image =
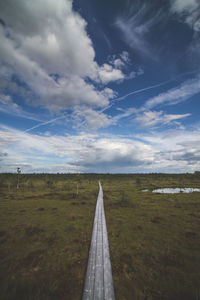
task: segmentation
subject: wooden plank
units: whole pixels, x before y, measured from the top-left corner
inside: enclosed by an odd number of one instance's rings
[[[109,247],[106,223],[104,208],[103,199],[103,192],[100,181],[99,183],[99,192],[96,207],[92,235],[90,248],[88,262],[87,270],[85,279],[83,295],[82,300],[115,300],[114,292],[112,275],[111,264],[110,260]]]

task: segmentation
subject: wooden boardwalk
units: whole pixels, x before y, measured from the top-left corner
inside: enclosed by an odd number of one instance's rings
[[[108,238],[106,224],[104,208],[103,199],[103,192],[100,181],[99,183],[99,192],[97,200],[93,229],[91,242],[89,254],[87,270],[85,279],[83,295],[82,300],[115,300],[114,292],[112,276],[111,264],[110,259]]]

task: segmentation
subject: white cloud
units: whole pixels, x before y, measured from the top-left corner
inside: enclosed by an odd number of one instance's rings
[[[117,96],[117,93],[113,91],[113,90],[109,88],[106,88],[101,92],[102,94],[103,95],[107,98],[111,99]]]
[[[82,128],[88,129],[92,131],[94,131],[100,128],[102,128],[110,126],[113,122],[112,118],[102,112],[96,111],[90,108],[84,107],[78,107],[74,110],[72,118],[76,128],[81,127]]]
[[[110,65],[105,63],[104,65],[99,68],[98,73],[98,77],[99,75],[100,81],[104,84],[105,84],[112,81],[116,81],[124,78],[125,77],[121,70],[120,70],[117,68],[115,68]],[[114,61],[114,65],[115,63],[117,61]]]
[[[62,136],[56,135],[45,135],[43,136],[34,134],[26,133],[6,127],[0,127],[0,143],[1,147],[0,152],[0,161],[1,171],[15,171],[17,166],[22,166],[23,170],[29,172],[34,171],[49,172],[53,171],[60,172],[76,171],[93,172],[171,172],[190,172],[200,168],[200,132],[198,128],[190,131],[186,130],[173,130],[160,133],[157,132],[145,135],[140,135],[133,138],[116,136],[107,136],[81,133],[77,136],[71,135]]]
[[[200,4],[198,0],[172,0],[171,3],[171,10],[174,14],[175,13],[180,16],[181,20],[182,20],[186,23],[195,31],[200,31],[200,21],[199,17],[200,9]]]
[[[198,4],[197,0],[175,0],[171,2],[172,8],[174,11],[178,12],[182,13],[180,12],[192,10],[197,8]]]
[[[42,1],[36,0],[32,2],[24,0],[20,0],[15,3],[11,0],[4,2],[0,1],[0,17],[2,21],[0,24],[0,34],[1,44],[0,48],[1,66],[4,70],[4,76],[16,74],[22,82],[26,83],[35,95],[34,105],[40,105],[45,106],[53,110],[59,110],[71,108],[75,105],[85,104],[91,106],[97,106],[102,107],[108,104],[109,97],[112,93],[105,93],[105,90],[97,90],[92,83],[88,83],[87,78],[96,81],[101,81],[103,84],[124,78],[122,71],[108,64],[104,64],[101,68],[95,61],[95,53],[92,42],[86,31],[87,22],[77,13],[72,10],[72,0],[46,0]]]
[[[143,113],[138,115],[134,120],[138,122],[139,122],[141,127],[151,127],[159,124],[160,125],[165,125],[174,124],[174,121],[176,121],[187,117],[191,115],[192,114],[166,114],[162,112],[164,111],[146,111]]]
[[[129,68],[131,64],[129,54],[127,51],[123,51],[118,57],[115,55],[109,56],[109,65],[105,64],[101,67],[100,72],[100,76],[102,77],[102,81],[106,83],[109,78],[109,77],[119,81],[120,83],[124,80],[129,80],[144,74],[144,72],[141,66],[127,74],[122,73],[123,68],[124,69],[128,69]],[[111,78],[110,81],[112,81]]]
[[[115,67],[116,68],[120,69],[124,67],[125,64],[121,59],[117,58],[119,59],[115,59],[113,63]]]
[[[57,73],[65,75],[67,68],[67,72],[77,75],[88,75],[94,72],[94,59],[95,53],[91,41],[86,32],[86,23],[83,18],[72,10],[72,1],[58,0],[57,2],[50,0],[41,1],[37,0],[28,3],[24,0],[20,0],[14,3],[10,0],[6,1],[6,3],[1,2],[0,7],[0,16],[1,18],[9,28],[9,32],[12,38],[14,38],[15,45],[21,54],[41,66],[49,73]]]
[[[15,102],[14,104],[10,96],[11,95],[0,94],[0,103],[1,103],[6,106],[10,106],[14,108],[15,109],[19,108],[18,107],[18,106]]]
[[[156,106],[170,104],[170,105],[179,103],[180,102],[184,101],[197,94],[200,92],[200,76],[198,76],[194,79],[191,79],[184,82],[182,84],[175,88],[173,88],[150,99],[145,103],[145,108],[150,109]]]
[[[139,110],[133,107],[130,108],[126,109],[127,110],[122,110],[123,112],[119,114],[114,117],[113,118],[113,122],[116,123],[120,120],[124,118],[126,118],[132,115],[137,113],[138,111]]]
[[[7,153],[7,156],[2,156],[1,171],[15,169],[16,165],[25,164],[28,160],[30,166],[29,170],[31,171],[35,168],[39,167],[46,166],[45,160],[48,164],[47,170],[59,159],[62,167],[65,162],[73,167],[76,166],[81,171],[102,171],[106,168],[116,170],[120,167],[124,170],[141,165],[149,164],[153,158],[153,153],[151,147],[140,142],[127,139],[108,137],[101,137],[89,134],[81,134],[78,136],[47,136],[33,135],[9,128],[3,127],[0,131],[0,139],[4,147],[1,148],[2,153]],[[50,159],[48,160],[49,155],[50,155]]]
[[[93,142],[89,148],[91,153],[81,155],[77,163],[88,169],[93,171],[97,170],[101,172],[108,172],[106,171],[115,172],[123,172],[130,171],[139,166],[145,166],[151,163],[153,159],[154,153],[153,149],[150,146],[140,142],[128,139],[122,138],[114,138],[101,138]]]
[[[139,137],[144,143],[146,142],[150,144],[157,153],[154,163],[155,165],[155,169],[158,168],[166,172],[192,172],[200,169],[200,131],[198,128],[191,130],[173,130],[160,133],[151,134],[145,135],[140,135]]]
[[[110,64],[115,66],[115,67],[120,69],[124,67],[126,67],[126,65],[130,64],[130,62],[129,53],[127,51],[123,51],[119,56],[118,58],[115,54],[109,57],[109,62]]]
[[[81,77],[73,76],[69,78],[60,78],[58,84],[54,82],[54,86],[50,86],[47,90],[47,85],[41,86],[41,92],[43,103],[39,99],[38,104],[44,104],[46,103],[49,108],[53,110],[58,110],[67,109],[74,106],[84,104],[91,105],[89,106],[103,107],[109,103],[108,99],[109,95],[112,98],[115,92],[110,89],[110,93],[108,93],[104,90],[99,91],[91,84],[85,82]]]

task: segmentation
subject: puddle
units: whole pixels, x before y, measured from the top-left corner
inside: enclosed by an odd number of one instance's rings
[[[183,193],[187,193],[200,192],[200,188],[162,188],[160,189],[156,189],[151,192],[153,193],[170,194]]]

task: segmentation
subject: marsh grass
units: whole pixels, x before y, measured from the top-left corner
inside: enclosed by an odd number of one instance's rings
[[[200,187],[200,178],[198,174],[168,175],[164,174],[134,175],[105,175],[89,174],[73,175],[49,174],[33,175],[21,174],[20,189],[16,190],[16,176],[12,174],[0,174],[0,259],[1,263],[0,280],[1,299],[39,300],[58,299],[68,299],[72,300],[81,299],[84,277],[86,268],[98,188],[98,179],[102,182],[109,240],[116,299],[122,300],[133,299],[200,299],[200,197],[199,193],[187,194],[154,194],[150,191],[156,188],[173,187]],[[149,189],[149,192],[143,193],[142,189]],[[77,182],[79,187],[79,191],[77,196]]]

